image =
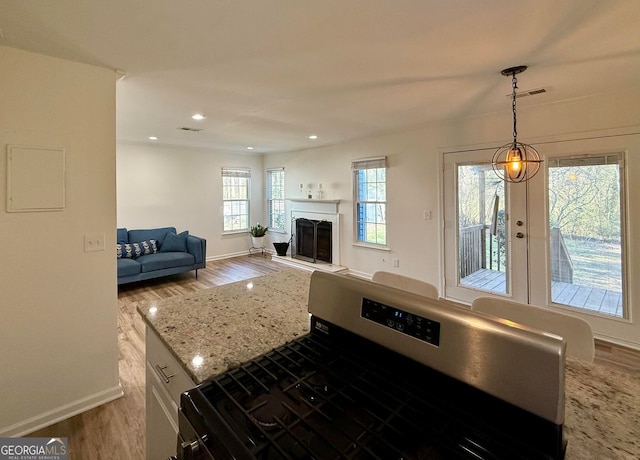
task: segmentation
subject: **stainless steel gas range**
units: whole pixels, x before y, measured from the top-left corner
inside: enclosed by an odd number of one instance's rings
[[[178,459],[564,459],[566,444],[563,438],[564,377],[564,343],[561,338],[493,320],[489,317],[364,280],[316,271],[312,274],[309,297],[311,333],[206,382],[182,395],[179,422]]]

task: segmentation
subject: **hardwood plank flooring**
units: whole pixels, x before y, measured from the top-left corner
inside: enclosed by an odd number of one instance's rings
[[[120,379],[125,395],[121,398],[30,434],[33,437],[67,437],[69,442],[69,460],[141,460],[145,457],[145,325],[136,310],[138,303],[166,298],[275,272],[291,268],[260,256],[247,256],[230,259],[207,262],[207,268],[199,270],[197,280],[193,272],[122,286],[118,294],[118,331]]]
[[[120,379],[125,393],[124,397],[33,433],[29,436],[56,437],[69,437],[70,460],[144,460],[145,402],[145,381],[144,324],[135,310],[139,303],[179,295],[228,283],[288,269],[289,267],[259,256],[246,257],[207,262],[207,268],[199,270],[197,280],[193,272],[124,286],[119,289],[118,302],[119,359]],[[640,375],[640,352],[596,340],[596,362]]]

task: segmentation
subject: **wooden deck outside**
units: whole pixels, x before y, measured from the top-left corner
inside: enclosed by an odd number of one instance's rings
[[[621,292],[595,288],[580,285],[553,281],[552,286],[552,302],[612,316],[623,317]],[[480,269],[461,280],[462,285],[500,293],[506,293],[506,276],[504,272],[485,269]]]

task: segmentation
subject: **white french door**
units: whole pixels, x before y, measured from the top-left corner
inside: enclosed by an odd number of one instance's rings
[[[528,302],[528,221],[526,201],[527,184],[507,184],[493,172],[490,161],[494,150],[477,150],[472,152],[449,153],[444,156],[445,256],[445,294],[447,298],[469,302],[482,294],[492,294],[508,297],[521,302]]]
[[[626,165],[626,159],[640,150],[640,134],[596,135],[587,139],[555,139],[536,146],[544,161],[539,173],[526,183],[507,184],[496,176],[489,164],[495,149],[473,149],[443,154],[444,248],[444,298],[469,303],[479,296],[499,296],[543,307],[560,309],[588,320],[596,334],[629,343],[637,343],[637,327],[634,323],[640,312],[630,301],[636,288],[627,281],[638,265],[631,257],[638,249],[634,238],[627,238],[627,229],[637,218],[628,216],[628,209],[638,209],[639,205],[629,199],[636,184],[626,179],[625,169],[630,166],[630,174],[638,167],[634,164]]]

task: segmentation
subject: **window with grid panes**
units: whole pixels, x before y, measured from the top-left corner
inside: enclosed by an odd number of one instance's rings
[[[251,174],[249,169],[235,168],[222,168],[222,184],[223,206],[223,232],[240,232],[249,230],[249,191]]]
[[[267,170],[267,189],[266,193],[267,199],[268,226],[270,230],[280,231],[284,232],[286,219],[285,210],[285,175],[284,168],[272,169]]]
[[[387,242],[386,203],[386,157],[380,157],[353,161],[352,166],[354,181],[355,238],[356,242],[382,246],[386,246]]]

